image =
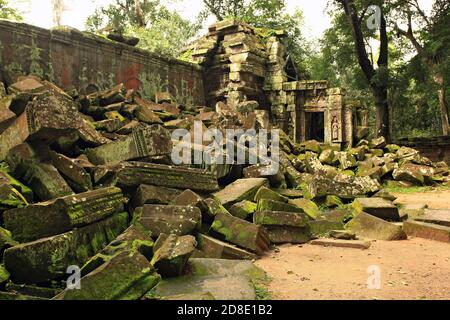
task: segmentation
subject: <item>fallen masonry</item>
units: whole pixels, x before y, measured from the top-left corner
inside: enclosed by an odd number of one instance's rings
[[[382,136],[370,140],[368,125],[357,121],[354,131],[352,118],[361,110],[350,103],[340,88],[330,88],[324,81],[289,81],[285,69],[294,69],[282,42],[283,32],[267,36],[245,24],[233,20],[217,23],[191,48],[190,57],[207,71],[204,105],[194,103],[188,89],[183,100],[166,91],[131,89],[129,82],[99,91],[94,88],[64,91],[51,83],[33,76],[10,76],[0,99],[0,299],[101,299],[168,299],[256,299],[255,280],[264,278],[264,273],[253,265],[253,261],[268,253],[274,245],[308,243],[347,248],[368,248],[373,240],[403,240],[409,236],[449,242],[449,211],[410,206],[398,207],[385,186],[449,186],[449,165],[431,161],[412,148],[389,144]],[[210,141],[194,141],[192,134],[198,129],[279,130],[277,135],[271,133],[258,152],[228,136],[219,145],[246,154],[242,164],[235,153],[229,163],[212,163],[203,151],[209,150]],[[305,118],[310,111],[324,113],[324,143],[310,139]],[[72,266],[80,270],[81,290],[71,290],[66,286]],[[186,144],[190,152],[181,163],[173,158],[173,152]],[[278,170],[273,173],[265,160],[279,152]],[[174,138],[175,130],[183,136]]]

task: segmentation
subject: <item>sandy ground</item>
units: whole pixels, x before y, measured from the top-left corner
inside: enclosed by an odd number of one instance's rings
[[[441,299],[450,300],[450,244],[415,238],[404,241],[377,241],[367,250],[344,248],[333,248],[309,245],[286,245],[279,247],[260,260],[255,263],[269,274],[272,280],[269,286],[269,290],[273,299],[293,300],[318,299],[326,300],[341,299],[389,299]],[[430,208],[450,208],[450,190],[440,192],[398,195],[400,203],[427,203]],[[368,289],[368,282],[377,288],[377,281],[370,270],[378,270],[380,275],[379,280],[379,289]]]

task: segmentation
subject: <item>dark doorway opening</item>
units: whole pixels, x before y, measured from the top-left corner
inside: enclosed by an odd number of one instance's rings
[[[306,140],[316,140],[320,142],[324,142],[324,112],[308,112],[310,113],[306,113]]]

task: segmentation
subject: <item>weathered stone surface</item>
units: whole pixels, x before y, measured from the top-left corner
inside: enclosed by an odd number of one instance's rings
[[[254,198],[254,201],[258,203],[260,200],[264,199],[277,201],[286,203],[290,200],[289,199],[270,189],[266,187],[261,187],[256,194]]]
[[[13,122],[16,117],[16,115],[9,108],[4,101],[6,100],[0,98],[0,134]]]
[[[375,216],[382,219],[390,221],[399,221],[400,217],[398,208],[390,201],[382,198],[375,197],[371,198],[358,198],[353,202],[352,206],[358,213],[365,212]]]
[[[125,200],[120,189],[112,187],[64,197],[52,201],[35,204],[22,208],[8,210],[3,214],[5,225],[13,234],[15,239],[22,242],[31,241],[69,231],[74,228],[82,227],[123,211]]]
[[[405,221],[403,225],[404,232],[409,236],[418,237],[437,241],[450,243],[450,227],[425,222],[413,221]]]
[[[334,161],[335,157],[335,152],[331,149],[327,149],[323,151],[322,152],[319,157],[319,161],[323,164],[325,164],[332,165]]]
[[[393,171],[393,176],[395,180],[400,181],[407,181],[411,182],[415,184],[423,185],[426,181],[424,180],[427,178],[431,178],[434,174],[434,169],[430,167],[421,165],[412,164],[410,163],[406,163],[401,166]]]
[[[311,221],[309,222],[309,226],[311,234],[315,237],[324,237],[329,235],[330,231],[335,230],[344,229],[344,225],[342,221],[336,221],[333,219],[327,219],[323,217],[321,217],[316,220]]]
[[[83,265],[92,256],[102,249],[122,232],[126,229],[128,221],[128,213],[121,213],[104,220],[91,225],[70,231],[66,233],[48,238],[41,239],[33,242],[17,245],[4,251],[4,263],[6,268],[11,275],[11,279],[16,283],[38,283],[58,278],[66,275],[67,267],[71,265]]]
[[[276,174],[273,174],[269,165],[264,165],[258,164],[244,168],[243,172],[245,178],[267,178],[271,186],[276,187],[285,187],[286,183],[284,175],[280,169]]]
[[[401,240],[406,239],[406,235],[402,229],[402,227],[386,221],[366,213],[363,212],[358,214],[349,222],[345,226],[346,229],[354,233],[359,237],[367,238],[377,240]]]
[[[258,190],[263,186],[268,187],[268,180],[264,178],[251,178],[247,179],[240,179],[234,182],[226,187],[222,190],[214,194],[214,197],[219,200],[222,205],[226,207],[230,206],[235,203],[239,202],[243,200],[253,200]]]
[[[19,243],[12,238],[12,235],[10,231],[0,227],[0,256],[2,256],[4,250],[19,244]]]
[[[295,244],[301,244],[306,243],[310,241],[312,237],[309,227],[302,227],[280,226],[266,226],[267,233],[271,243],[278,244],[290,243]]]
[[[74,102],[64,96],[58,95],[54,95],[50,93],[44,93],[36,98],[27,106],[26,111],[15,120],[0,136],[0,161],[5,159],[8,151],[12,148],[24,142],[27,138],[31,136],[35,139],[42,139],[48,141],[54,141],[61,135],[68,134],[76,131],[81,128],[82,119]]]
[[[337,239],[344,240],[356,240],[356,234],[353,233],[346,230],[331,230],[329,233],[330,237]]]
[[[62,291],[61,289],[56,289],[52,288],[42,287],[31,285],[23,285],[25,284],[20,285],[10,282],[6,284],[6,290],[11,293],[15,294],[28,296],[41,298],[46,299],[50,299],[54,297]]]
[[[320,211],[319,207],[312,201],[308,199],[304,199],[300,198],[298,199],[294,199],[289,201],[289,203],[294,205],[302,209],[307,215],[313,219],[317,218],[318,214],[319,216]]]
[[[267,226],[284,226],[303,227],[307,227],[310,220],[308,216],[304,213],[295,212],[273,211],[259,211],[254,214],[253,220],[255,224]]]
[[[146,258],[138,252],[134,252],[124,251],[113,257],[97,269],[80,279],[81,290],[71,290],[67,289],[54,298],[56,300],[136,300],[140,298],[160,281],[160,277],[150,266]]]
[[[159,274],[160,274],[164,277],[173,277],[180,276],[184,269],[186,263],[194,251],[197,244],[196,239],[192,236],[188,235],[184,236],[178,236],[173,234],[169,235],[165,234],[160,234],[154,246],[154,255],[151,261],[151,265],[155,266]]]
[[[425,209],[424,208],[423,213],[420,217],[416,217],[415,220],[425,222],[432,223],[444,226],[450,227],[450,210],[429,209]]]
[[[162,205],[144,205],[144,206],[135,210],[134,215],[134,223],[141,225],[152,233],[152,237],[157,238],[162,233],[170,235],[171,234],[178,235],[178,236],[191,234],[197,230],[199,230],[201,225],[201,211],[197,207],[185,206],[176,206],[170,205],[166,206]]]
[[[295,205],[283,202],[265,199],[261,199],[258,203],[257,211],[280,211],[291,212],[295,212],[304,213],[303,209],[300,208]]]
[[[253,202],[246,200],[244,200],[237,203],[236,203],[229,207],[229,212],[234,216],[245,220],[249,218],[254,214],[257,209],[257,204]]]
[[[112,258],[123,252],[127,252],[132,255],[137,251],[150,261],[153,255],[153,251],[154,243],[150,232],[139,226],[132,225],[121,234],[87,262],[87,263],[82,266],[81,271],[82,277],[92,272],[107,262]]]
[[[203,220],[211,224],[218,213],[222,213],[231,215],[226,208],[222,206],[218,200],[210,198],[204,200],[206,207],[207,210],[203,216]]]
[[[258,281],[264,279],[265,275],[263,271],[256,267],[249,261],[242,261],[219,259],[195,259],[191,258],[186,267],[188,273],[186,276],[164,280],[153,290],[148,294],[149,298],[165,299],[183,294],[202,294],[209,293],[219,300],[255,300],[256,296],[253,283]]]
[[[386,147],[386,139],[383,137],[377,137],[379,138],[372,139],[369,144],[369,148],[374,149],[384,149],[382,148]]]
[[[327,174],[322,172],[315,175],[313,179],[308,186],[308,190],[312,197],[334,195],[343,198],[354,198],[360,196],[365,196],[366,194],[378,192],[380,188],[379,182],[369,177],[357,177],[344,174],[339,174],[327,176]]]
[[[64,179],[53,165],[49,163],[41,162],[41,158],[44,156],[37,153],[44,150],[37,151],[28,144],[24,143],[16,146],[9,151],[6,159],[11,169],[15,175],[29,186],[41,201],[45,201],[64,196],[73,194],[73,191]]]
[[[318,240],[313,240],[309,243],[312,245],[318,245],[328,247],[350,248],[361,249],[367,249],[371,246],[371,242],[370,241],[358,240],[348,240],[326,239],[316,239]]]
[[[123,139],[112,142],[96,148],[88,150],[87,155],[90,161],[94,164],[102,164],[118,162],[128,160],[133,160],[146,157],[166,155],[171,153],[172,149],[172,143],[169,131],[161,126],[157,125],[145,126],[139,127],[133,130],[132,134]]]
[[[128,162],[122,166],[118,173],[118,180],[119,184],[129,187],[136,186],[143,184],[148,184],[172,188],[186,189],[190,189],[194,191],[205,192],[212,192],[219,189],[217,180],[213,174],[205,170],[182,167],[171,166],[138,162]]]
[[[141,207],[145,204],[159,204],[166,205],[172,202],[181,192],[180,190],[161,187],[160,186],[146,185],[144,184],[139,186],[134,194],[132,199],[130,202],[130,206],[133,208]]]
[[[259,257],[255,254],[219,240],[204,234],[199,233],[197,236],[197,240],[198,244],[197,249],[192,256],[194,258],[215,258],[219,259],[242,260],[255,260]]]
[[[269,239],[263,227],[223,213],[218,213],[215,218],[214,222],[211,227],[211,231],[215,234],[217,234],[220,239],[227,241],[261,255],[269,249]]]
[[[52,163],[58,171],[68,179],[73,189],[79,192],[85,192],[93,189],[91,178],[90,174],[86,171],[84,167],[78,163],[75,159],[71,159],[61,154],[54,152],[50,152]]]
[[[207,206],[204,201],[203,198],[194,192],[188,189],[184,191],[175,197],[171,203],[171,204],[181,206],[193,206],[199,208],[202,212],[206,212],[207,210]]]

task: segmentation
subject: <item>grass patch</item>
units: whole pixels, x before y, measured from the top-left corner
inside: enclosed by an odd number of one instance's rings
[[[253,283],[256,295],[256,299],[259,300],[272,300],[272,297],[268,287],[271,281],[271,279],[269,276],[265,275],[265,277],[259,279],[254,281]]]
[[[437,191],[441,191],[450,190],[450,186],[446,185],[448,186],[422,186],[402,187],[386,187],[385,185],[384,190],[385,190],[390,193],[406,193],[404,194],[413,193],[420,193]]]

